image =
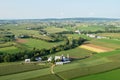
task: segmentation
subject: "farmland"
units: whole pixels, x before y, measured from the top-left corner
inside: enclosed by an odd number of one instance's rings
[[[62,42],[57,42],[51,43],[53,42],[49,43],[51,42],[46,42],[41,40],[31,39],[22,39],[26,42],[21,43],[20,41],[21,45],[25,46],[29,49],[37,48],[38,49],[46,48],[50,48],[54,46],[61,45],[59,44],[64,44],[64,42],[60,41]]]
[[[97,45],[99,45],[105,47],[116,49],[118,49],[120,47],[119,43],[120,45],[120,41],[118,40],[106,39],[94,39],[90,41],[87,42]]]
[[[120,69],[117,69],[115,70],[103,73],[92,75],[84,77],[73,79],[74,80],[89,80],[87,79],[92,80],[102,80],[100,79],[107,80],[112,80],[116,79],[114,80],[120,79],[119,72],[120,74]]]
[[[2,35],[0,35],[0,80],[52,80],[89,80],[97,80],[101,79],[108,80],[113,80],[114,77],[119,76],[117,75],[111,75],[114,74],[119,74],[120,72],[119,67],[120,69],[120,42],[119,37],[120,33],[112,28],[106,30],[106,26],[108,28],[112,23],[108,21],[107,23],[103,22],[91,22],[62,21],[54,22],[55,21],[46,22],[48,21],[34,22],[24,22],[26,21],[21,22],[17,21],[19,22],[7,24],[3,24],[0,26],[0,30]],[[56,63],[47,61],[49,57],[61,56],[65,56],[65,58],[68,54],[71,61],[71,62],[67,64],[59,65],[55,65],[53,68],[54,73],[55,74],[51,73],[51,66]],[[99,39],[97,37],[91,38],[93,37],[88,37],[87,34],[93,34],[97,36],[102,36],[107,38],[103,38]],[[29,59],[32,61],[29,63],[25,63],[25,59]],[[43,60],[41,61],[37,61],[36,58],[40,58],[39,57]],[[113,78],[105,77],[104,79],[104,76],[109,76],[110,74]],[[111,29],[113,29],[112,33],[110,33]],[[75,32],[75,31],[79,31],[80,33]],[[117,22],[112,22],[115,23]],[[114,27],[117,25],[113,26]]]
[[[100,33],[96,35],[103,36],[109,37],[115,39],[119,39],[120,38],[120,34],[118,33]]]
[[[59,52],[55,54],[49,55],[47,56],[56,56],[63,55],[67,56],[68,53],[70,57],[75,58],[82,58],[86,56],[88,56],[92,54],[92,51],[91,51],[77,47],[77,48],[69,50]]]
[[[112,50],[112,49],[104,47],[98,46],[91,44],[84,44],[79,47],[81,48],[88,49],[89,50],[100,53],[103,52],[107,52]]]

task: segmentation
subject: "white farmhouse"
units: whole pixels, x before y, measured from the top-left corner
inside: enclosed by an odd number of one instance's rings
[[[50,62],[52,61],[52,57],[50,56],[47,61]]]
[[[58,60],[62,59],[61,58],[61,56],[55,56],[55,61]]]
[[[25,59],[25,63],[30,63],[30,59]]]

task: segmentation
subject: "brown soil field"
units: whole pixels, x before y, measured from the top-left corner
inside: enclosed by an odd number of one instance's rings
[[[28,41],[24,39],[17,39],[16,42],[21,43],[26,43]]]
[[[106,52],[114,50],[113,49],[100,46],[92,44],[84,44],[79,47],[82,48],[92,51],[100,53],[101,52]]]

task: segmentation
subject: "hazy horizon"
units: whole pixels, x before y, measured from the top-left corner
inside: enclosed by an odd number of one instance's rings
[[[120,5],[119,6],[120,0],[88,0],[58,0],[60,1],[54,0],[11,0],[13,1],[7,0],[0,0],[0,19],[37,19],[54,18],[120,18],[120,13],[119,9]]]

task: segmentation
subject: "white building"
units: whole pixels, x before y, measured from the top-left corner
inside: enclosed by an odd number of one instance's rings
[[[91,34],[87,34],[88,37],[95,38],[96,36],[97,35]]]
[[[30,61],[30,59],[25,59],[25,63],[29,63]]]
[[[74,31],[79,34],[81,34],[79,30]]]
[[[50,62],[52,61],[52,57],[50,56],[47,61]]]
[[[55,56],[55,61],[58,60],[62,59],[61,58],[61,56]]]

